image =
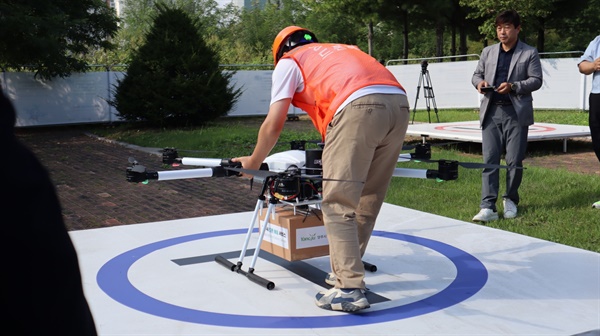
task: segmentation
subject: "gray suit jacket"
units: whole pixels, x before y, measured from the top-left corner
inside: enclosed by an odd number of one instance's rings
[[[532,96],[532,92],[539,89],[542,85],[543,81],[543,76],[541,64],[537,49],[518,40],[510,65],[508,76],[508,82],[515,84],[516,90],[510,93],[509,95],[518,117],[520,126],[528,126],[534,123],[533,113]],[[489,85],[493,85],[495,77],[498,58],[500,50],[500,42],[483,49],[481,56],[472,78],[472,84],[476,87],[483,80],[487,81]],[[480,107],[480,125],[482,124],[492,96],[492,91],[484,94]]]

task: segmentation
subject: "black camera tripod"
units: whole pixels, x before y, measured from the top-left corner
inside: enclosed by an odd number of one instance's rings
[[[433,88],[427,67],[428,67],[428,62],[425,60],[421,62],[421,69],[420,77],[418,83],[416,96],[415,103],[413,109],[413,117],[412,121],[413,125],[416,112],[417,104],[419,97],[419,92],[422,87],[424,94],[428,116],[429,123],[431,123],[431,117],[430,115],[431,105],[432,102],[436,116],[437,121],[439,124],[439,119],[437,106],[435,101],[435,97],[434,93]]]

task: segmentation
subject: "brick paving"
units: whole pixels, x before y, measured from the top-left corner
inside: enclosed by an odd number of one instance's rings
[[[235,177],[185,179],[165,181],[152,181],[148,184],[127,183],[125,175],[129,157],[133,157],[150,170],[160,171],[178,169],[163,165],[157,150],[154,154],[128,146],[100,139],[86,133],[86,127],[52,127],[17,129],[17,136],[33,151],[48,170],[55,185],[62,205],[66,225],[69,230],[76,230],[216,215],[254,210],[260,186],[251,191],[249,180]],[[550,152],[546,155],[527,157],[525,165],[561,168],[580,173],[600,177],[600,165],[593,152],[589,140],[578,141],[570,141],[568,152],[562,154],[560,144],[540,142],[530,144],[530,151]],[[285,127],[307,127],[294,122]],[[407,142],[420,140],[407,138]],[[480,157],[480,152],[475,151],[474,155]]]
[[[152,170],[161,171],[175,169],[162,164],[160,156],[119,144],[99,139],[86,133],[84,129],[73,127],[62,127],[58,128],[18,129],[17,135],[37,156],[50,173],[60,199],[66,226],[70,230],[76,230],[197,217],[248,211],[254,210],[259,189],[251,190],[249,180],[235,177],[185,179],[164,181],[151,181],[147,184],[127,182],[125,173],[128,166],[128,158],[133,157],[141,164]]]

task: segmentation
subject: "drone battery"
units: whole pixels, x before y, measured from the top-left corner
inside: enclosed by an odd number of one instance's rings
[[[289,261],[295,261],[324,256],[329,255],[329,247],[324,225],[323,224],[321,211],[316,209],[311,210],[307,213],[295,212],[286,207],[277,207],[275,213],[270,216],[263,240],[261,243],[261,250],[277,256]],[[260,215],[260,226],[262,227],[265,223],[265,217],[267,210],[263,209]]]
[[[307,149],[305,152],[306,161],[305,159],[306,170],[306,174],[311,175],[322,175],[322,149]],[[315,169],[309,169],[313,167]]]

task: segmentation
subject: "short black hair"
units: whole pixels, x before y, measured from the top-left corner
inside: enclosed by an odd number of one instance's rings
[[[511,10],[505,10],[499,13],[496,18],[495,23],[496,27],[500,25],[507,24],[513,24],[515,28],[520,26],[521,24],[521,20],[519,15],[515,10],[509,9]]]

